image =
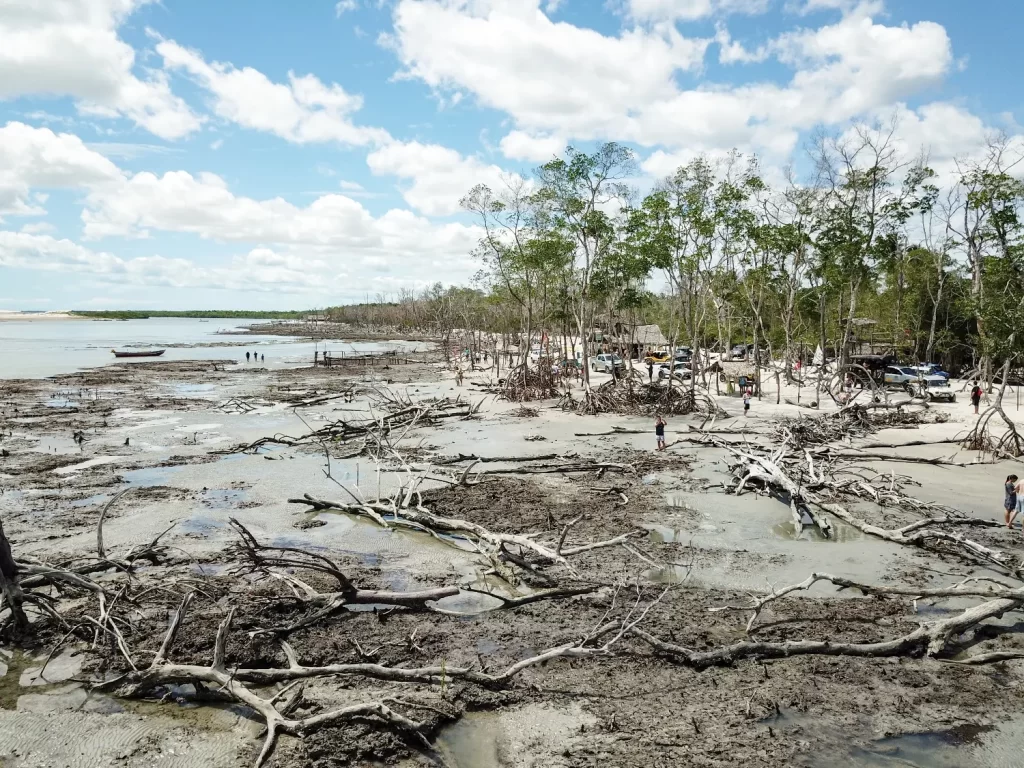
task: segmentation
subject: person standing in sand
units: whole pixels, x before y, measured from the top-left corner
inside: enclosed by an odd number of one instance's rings
[[[974,413],[978,415],[980,401],[982,394],[982,390],[977,379],[974,379],[973,385],[970,396],[971,402],[974,409]]]
[[[1004,503],[1005,521],[1008,528],[1012,528],[1012,524],[1017,515],[1018,503],[1018,477],[1012,473],[1006,479],[1004,486]]]
[[[743,403],[744,417],[747,417],[750,407],[752,391],[750,387],[744,390],[743,399]]]
[[[660,414],[656,415],[655,429],[657,444],[657,450],[660,451],[665,450],[666,446],[665,437],[665,430],[666,422]]]

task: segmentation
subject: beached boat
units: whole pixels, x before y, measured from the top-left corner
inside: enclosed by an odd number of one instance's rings
[[[156,357],[163,355],[165,351],[163,348],[159,350],[129,351],[122,351],[112,350],[112,353],[118,358]]]

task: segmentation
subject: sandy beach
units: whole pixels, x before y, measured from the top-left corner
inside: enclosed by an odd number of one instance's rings
[[[425,356],[420,363],[387,367],[264,369],[224,361],[172,361],[110,366],[46,379],[0,381],[0,516],[16,556],[35,562],[83,563],[96,555],[99,518],[106,557],[120,558],[157,538],[162,555],[129,579],[172,588],[164,603],[139,612],[126,641],[141,658],[154,653],[185,586],[195,594],[172,657],[179,663],[208,664],[225,607],[263,584],[236,607],[227,654],[232,665],[288,666],[277,641],[252,633],[308,617],[300,605],[235,561],[239,521],[260,543],[327,555],[361,591],[450,590],[426,609],[352,606],[285,636],[301,664],[372,664],[409,669],[441,664],[449,673],[411,685],[370,676],[316,677],[304,685],[303,700],[328,707],[384,700],[428,722],[431,748],[379,723],[355,721],[297,738],[283,735],[269,765],[627,766],[642,765],[875,766],[894,750],[935,765],[997,765],[1021,746],[1021,733],[1005,723],[1022,708],[1021,681],[1013,667],[972,668],[921,658],[757,657],[698,668],[634,640],[529,667],[508,683],[480,685],[463,668],[493,675],[548,649],[571,647],[612,618],[640,621],[648,634],[698,652],[744,640],[749,611],[712,611],[820,573],[895,588],[924,589],[997,574],[997,569],[944,552],[892,543],[834,519],[829,539],[814,526],[795,526],[789,505],[756,490],[736,495],[725,442],[771,446],[779,425],[800,417],[822,417],[766,391],[744,418],[739,397],[720,395],[713,424],[700,415],[668,417],[668,450],[654,452],[653,418],[625,415],[578,416],[547,401],[514,404],[493,395],[494,370],[471,370],[459,387],[451,370]],[[184,706],[192,694],[172,685],[163,704],[81,687],[73,680],[125,673],[125,659],[93,651],[85,640],[49,633],[33,648],[1,651],[0,759],[43,753],[51,765],[251,765],[260,746],[259,720],[250,709]],[[854,507],[871,524],[894,530],[943,508],[984,522],[1000,522],[1003,478],[1017,465],[961,450],[952,442],[901,447],[917,441],[955,440],[974,420],[963,394],[955,404],[933,404],[923,424],[883,429],[843,445],[889,444],[857,462],[865,479],[898,474],[925,511],[873,503]],[[965,596],[946,601],[864,597],[825,583],[765,612],[756,641],[878,642],[980,602]],[[527,568],[490,559],[465,541],[380,521],[351,500],[403,497],[416,475],[417,508],[478,525],[497,536],[524,537],[572,555],[566,566],[545,567],[525,549]],[[332,424],[358,425],[411,409],[428,409],[379,444],[358,438],[305,439]],[[1022,532],[995,526],[969,529],[972,542],[1019,558]],[[973,740],[900,741],[901,734],[942,733],[969,727]],[[1012,644],[993,627],[973,640],[972,654]],[[324,591],[325,579],[292,567],[280,574]],[[538,592],[572,587],[565,598],[540,599]],[[914,459],[960,462],[965,466],[922,464]],[[624,536],[622,546],[587,547]],[[531,596],[531,601],[505,611],[508,602]],[[56,647],[42,678],[37,670]],[[107,575],[112,588],[127,576]]]
[[[75,316],[65,311],[29,312],[14,310],[4,310],[0,309],[0,322],[27,321],[79,320],[84,319]]]

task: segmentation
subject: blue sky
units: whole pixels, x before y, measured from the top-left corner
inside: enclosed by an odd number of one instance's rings
[[[970,14],[955,0],[335,0],[221,2],[120,0],[23,0],[0,8],[0,74],[0,308],[307,308],[419,289],[433,282],[466,282],[478,268],[470,252],[481,232],[459,208],[458,198],[477,182],[500,187],[504,174],[524,174],[568,143],[586,147],[611,139],[634,147],[642,164],[641,190],[699,153],[718,158],[732,148],[760,155],[767,178],[777,180],[790,162],[799,169],[808,135],[818,128],[841,133],[856,123],[900,115],[898,136],[908,154],[927,149],[932,166],[948,174],[956,157],[979,153],[992,130],[1020,133],[1024,96],[1006,59],[1024,22],[1024,5],[1000,3],[997,25],[978,3]]]

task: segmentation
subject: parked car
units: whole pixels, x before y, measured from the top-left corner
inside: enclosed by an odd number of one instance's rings
[[[897,387],[905,390],[913,396],[925,395],[932,400],[944,400],[950,402],[955,402],[955,394],[949,384],[948,379],[941,376],[925,374],[916,367],[904,366],[888,366],[885,370],[883,380],[885,387]]]
[[[684,362],[676,360],[671,366],[667,363],[662,365],[658,368],[658,376],[659,380],[667,379],[670,375],[678,381],[689,380],[692,376],[691,364],[688,360]]]
[[[926,375],[940,376],[947,379],[950,379],[950,374],[944,370],[943,370],[941,365],[933,363],[924,363],[915,367]]]
[[[643,359],[644,364],[660,364],[667,363],[671,357],[668,351],[653,351],[646,354]]]
[[[612,373],[614,369],[623,369],[625,364],[622,358],[618,354],[602,353],[590,359],[591,370],[597,372]]]
[[[677,347],[674,356],[675,361],[680,362],[689,362],[692,358],[692,349],[689,347],[682,346],[684,347]]]
[[[745,360],[748,356],[748,355],[753,353],[754,348],[754,344],[736,344],[730,350],[730,358],[733,360]]]

